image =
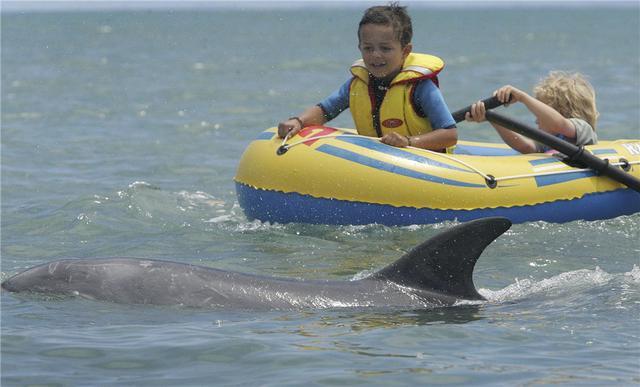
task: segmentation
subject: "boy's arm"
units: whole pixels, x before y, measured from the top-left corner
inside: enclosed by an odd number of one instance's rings
[[[424,134],[412,136],[406,136],[393,132],[386,134],[380,139],[382,143],[398,147],[403,147],[410,146],[429,150],[440,151],[456,144],[457,142],[457,130],[454,126],[453,128],[439,128]]]
[[[456,145],[458,139],[457,132],[457,128],[453,127],[454,128],[439,128],[427,133],[410,137],[411,145],[415,147],[426,149],[439,151],[446,148]]]
[[[560,114],[560,113],[550,106],[514,87],[507,85],[497,90],[494,94],[501,101],[521,102],[536,116],[538,127],[553,135],[560,134],[572,139],[576,138],[576,131],[575,127],[571,121]]]
[[[420,148],[439,151],[456,144],[458,138],[454,120],[451,114],[442,94],[437,86],[430,80],[424,80],[416,86],[414,97],[414,103],[419,106],[423,113],[428,119],[433,129],[431,132],[426,133],[409,137],[405,137],[395,133],[390,133],[382,138],[382,142],[395,146],[403,147],[408,145]]]
[[[505,143],[515,150],[521,153],[533,153],[538,150],[534,141],[526,137],[520,135],[508,129],[496,124],[490,122]],[[466,121],[478,122],[482,122],[486,120],[486,107],[482,101],[479,101],[471,105],[470,111],[466,113],[465,117]]]
[[[304,127],[312,125],[322,125],[327,121],[325,117],[324,112],[317,104],[308,108],[302,113],[299,116],[291,118],[278,124],[278,134],[280,138],[284,138],[288,134],[292,137],[300,131]]]
[[[491,123],[505,143],[515,150],[521,153],[533,153],[538,152],[537,146],[534,141],[499,125]]]

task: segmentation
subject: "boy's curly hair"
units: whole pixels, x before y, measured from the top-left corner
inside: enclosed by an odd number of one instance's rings
[[[595,91],[584,75],[577,73],[570,73],[562,71],[551,71],[549,75],[540,81],[533,89],[536,99],[552,107],[566,118],[581,118],[590,124],[595,131],[597,119],[599,115],[596,106],[596,98]]]
[[[358,36],[359,38],[361,27],[367,24],[387,25],[392,27],[403,48],[410,43],[413,35],[411,18],[410,17],[406,10],[406,6],[400,6],[398,2],[391,2],[385,6],[376,6],[368,8],[365,12],[359,24],[358,31]]]

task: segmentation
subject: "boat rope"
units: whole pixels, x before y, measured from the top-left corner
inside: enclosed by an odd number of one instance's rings
[[[281,146],[285,146],[286,143],[290,137],[290,132],[288,132],[285,137],[284,137],[282,142],[281,145]]]
[[[438,156],[462,165],[484,178],[487,184],[494,184],[493,189],[498,181],[514,180],[526,178],[575,173],[581,173],[593,170],[589,168],[575,168],[568,170],[545,172],[497,177],[484,172],[472,165],[466,162],[448,154],[416,147],[408,146],[407,149],[412,149],[418,151],[427,153],[434,156]],[[290,149],[295,146],[308,142],[328,138],[346,137],[361,138],[365,136],[354,134],[348,134],[341,133],[337,134],[332,134],[309,137],[289,144],[285,144],[288,139],[288,134],[284,139],[279,149]],[[629,161],[622,159],[618,162],[611,162],[610,165],[628,167],[629,165],[640,164],[640,161]],[[380,138],[372,137],[366,137],[367,139],[381,142]]]
[[[579,169],[573,168],[575,169],[560,171],[546,172],[527,174],[507,176],[496,178],[494,179],[497,181],[511,180],[531,177],[535,177],[555,175],[564,174],[585,172],[594,170],[590,168],[583,168]],[[627,161],[625,162],[610,162],[609,165],[619,166],[623,166],[633,164],[640,164],[640,161],[629,162]]]

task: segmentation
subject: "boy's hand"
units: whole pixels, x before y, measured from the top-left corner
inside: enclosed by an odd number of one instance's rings
[[[299,132],[302,128],[299,120],[295,119],[289,119],[285,121],[278,124],[278,136],[283,139],[288,133],[290,138]]]
[[[505,104],[504,106],[506,107],[513,103],[518,102],[522,102],[523,98],[528,95],[526,93],[510,85],[507,85],[500,88],[492,94],[497,97],[499,101]]]
[[[408,137],[399,134],[395,132],[391,132],[383,136],[380,140],[382,143],[393,146],[398,147],[406,147],[410,145]]]
[[[473,122],[482,122],[486,120],[486,107],[482,101],[479,101],[471,105],[470,111],[465,114],[465,120]]]

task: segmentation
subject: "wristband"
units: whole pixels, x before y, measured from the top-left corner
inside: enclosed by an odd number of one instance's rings
[[[406,140],[407,138],[408,144],[407,146],[412,146],[411,138],[409,136],[405,136]]]
[[[304,128],[304,125],[302,120],[297,116],[292,116],[294,117],[290,117],[289,120],[295,120],[299,122],[301,129]]]

